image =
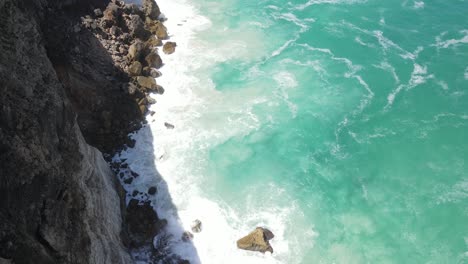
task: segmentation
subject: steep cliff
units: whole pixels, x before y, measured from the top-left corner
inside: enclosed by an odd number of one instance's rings
[[[122,90],[118,82],[119,75],[125,77],[114,64],[109,54],[89,32],[73,32],[73,26],[78,23],[81,13],[106,6],[108,1],[100,0],[77,1],[29,0],[0,0],[0,263],[131,263],[131,258],[122,244],[120,236],[122,225],[117,183],[115,177],[99,151],[88,143],[104,151],[110,151],[127,142],[126,134],[137,126],[142,116],[138,104]],[[91,54],[100,54],[93,58]]]

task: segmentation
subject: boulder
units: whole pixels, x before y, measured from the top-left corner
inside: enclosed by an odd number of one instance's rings
[[[202,228],[202,222],[199,220],[197,219],[192,222],[191,227],[192,232],[197,233],[201,232]]]
[[[102,11],[100,10],[102,9],[96,8],[98,9],[94,9],[94,12],[95,16],[99,17],[103,15]]]
[[[166,54],[171,54],[175,52],[175,49],[177,45],[175,42],[166,42],[163,46],[163,52]]]
[[[154,36],[153,36],[151,37],[150,37],[146,43],[146,45],[149,49],[153,47],[160,46],[162,46],[163,45],[161,40]]]
[[[129,59],[133,59],[138,60],[142,53],[144,46],[143,42],[137,41],[130,46],[128,50],[128,55],[127,55]]]
[[[158,68],[162,67],[163,63],[162,60],[159,55],[156,51],[151,51],[145,58],[146,63],[147,61],[148,66],[154,68]]]
[[[131,35],[137,38],[144,39],[148,38],[150,34],[150,32],[145,29],[144,24],[140,16],[136,15],[130,15],[128,20],[127,18],[126,23],[126,24]]]
[[[102,26],[106,28],[110,27],[115,24],[117,23],[117,19],[119,14],[119,8],[115,3],[111,2],[110,2],[106,8],[103,13],[103,22]]]
[[[147,21],[147,27],[148,29],[151,33],[156,35],[158,39],[162,40],[168,38],[167,28],[159,21]]]
[[[141,75],[142,70],[142,66],[140,62],[138,61],[134,61],[128,68],[128,72],[130,76],[137,76]]]
[[[264,253],[268,251],[273,253],[273,249],[268,241],[274,237],[273,233],[269,230],[261,227],[257,227],[253,232],[242,238],[237,241],[237,247],[244,250],[257,251]]]
[[[148,190],[148,194],[151,195],[155,195],[157,191],[157,188],[154,186],[150,187]]]
[[[158,6],[154,0],[143,0],[142,3],[142,10],[146,16],[153,20],[157,20],[160,14],[161,14],[160,10]]]
[[[193,237],[194,237],[192,233],[188,231],[185,231],[182,235],[182,241],[187,242],[193,239]]]
[[[153,90],[151,89],[156,89],[156,83],[155,79],[151,77],[139,76],[138,75],[137,80],[138,84],[142,87],[148,89]]]

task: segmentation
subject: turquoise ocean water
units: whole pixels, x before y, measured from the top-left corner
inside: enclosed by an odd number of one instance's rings
[[[237,251],[233,239],[230,251],[217,253],[229,255],[215,256],[218,240],[208,237],[210,225],[206,225],[207,235],[195,241],[202,263],[231,263],[240,254],[254,258],[251,263],[439,263],[468,263],[468,2],[461,0],[391,0],[387,1],[331,0],[222,0],[194,0],[186,3],[209,23],[192,34],[191,51],[179,56],[188,59],[192,102],[176,111],[181,121],[175,137],[192,139],[172,150],[177,159],[173,165],[160,165],[164,178],[176,177],[174,185],[188,182],[206,202],[198,208],[175,190],[172,196],[183,218],[196,209],[206,221],[222,219],[227,234],[237,237],[259,225],[268,226],[278,236],[271,242],[276,251],[271,257]],[[182,176],[169,176],[176,166]]]

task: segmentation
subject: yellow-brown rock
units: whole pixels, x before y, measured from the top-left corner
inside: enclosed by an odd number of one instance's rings
[[[268,251],[273,253],[273,249],[268,241],[274,237],[273,233],[269,230],[265,228],[257,227],[253,232],[242,238],[237,241],[237,247],[244,250],[257,251],[264,253]]]

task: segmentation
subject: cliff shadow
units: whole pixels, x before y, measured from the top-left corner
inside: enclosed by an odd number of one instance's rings
[[[80,2],[72,1],[61,9],[50,10],[42,27],[47,37],[46,50],[58,77],[65,88],[66,94],[77,116],[77,122],[87,143],[99,149],[104,155],[125,190],[121,195],[122,199],[123,228],[122,240],[131,253],[135,261],[143,261],[149,263],[189,263],[184,259],[189,259],[191,263],[200,263],[196,249],[191,240],[191,234],[184,230],[169,191],[167,183],[157,169],[153,137],[149,126],[145,124],[145,116],[152,101],[147,95],[151,92],[138,86],[125,70],[129,65],[127,55],[135,38],[124,34],[128,27],[118,27],[122,19],[118,17],[126,13],[116,8],[114,25],[116,30],[106,26],[102,19],[97,19],[103,15],[94,8],[104,8],[110,1],[87,1],[85,7],[73,8]],[[173,248],[184,249],[180,257],[173,252]],[[128,134],[134,132],[138,140],[129,139]],[[130,7],[126,12],[137,12]],[[115,152],[120,152],[120,155],[113,156]]]

